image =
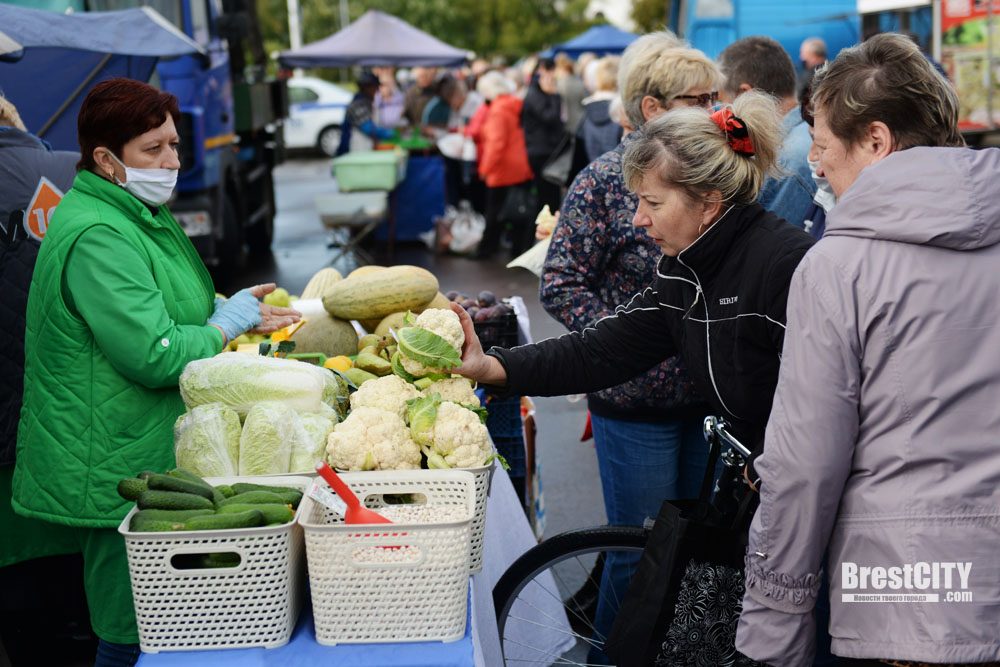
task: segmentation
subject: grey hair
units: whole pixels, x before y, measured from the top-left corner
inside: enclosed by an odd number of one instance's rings
[[[738,97],[730,108],[733,114],[744,122],[754,149],[752,156],[739,153],[730,147],[725,133],[704,108],[686,107],[670,111],[649,122],[644,129],[644,137],[627,147],[623,160],[624,175],[629,189],[636,190],[647,173],[655,172],[666,186],[682,188],[693,199],[714,192],[721,193],[720,202],[745,206],[756,200],[767,176],[777,173],[777,157],[782,138],[777,100],[763,92],[750,91]]]
[[[507,79],[499,72],[494,70],[484,73],[478,80],[476,86],[477,91],[486,101],[492,101],[501,95],[511,93],[511,88]]]

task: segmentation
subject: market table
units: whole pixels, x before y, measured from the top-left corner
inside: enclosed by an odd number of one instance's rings
[[[455,642],[319,645],[315,640],[310,607],[304,608],[289,645],[271,649],[236,649],[142,654],[137,664],[147,667],[162,667],[208,665],[243,667],[248,665],[333,664],[343,667],[363,666],[368,667],[447,667],[458,666],[493,667],[502,664],[492,596],[493,586],[509,565],[536,541],[507,473],[496,467],[491,481],[484,534],[483,571],[471,577],[469,616],[465,637]],[[531,627],[526,631],[535,636],[523,638],[525,644],[550,646],[555,653],[568,650],[573,643],[568,639],[569,628],[562,606],[539,590],[532,603],[547,614],[548,618],[562,619],[562,623],[552,621],[553,628]],[[551,590],[555,584],[553,580],[547,587]]]

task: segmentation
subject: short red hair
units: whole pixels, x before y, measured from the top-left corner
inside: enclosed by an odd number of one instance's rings
[[[86,96],[78,116],[78,139],[82,156],[77,168],[92,170],[96,168],[93,156],[94,149],[102,146],[108,148],[120,159],[123,146],[136,137],[163,124],[169,114],[177,125],[180,121],[180,113],[176,97],[137,80],[125,78],[114,78],[97,84]]]

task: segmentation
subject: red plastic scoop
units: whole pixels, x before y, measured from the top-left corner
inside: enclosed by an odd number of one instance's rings
[[[393,522],[373,511],[362,506],[358,498],[327,463],[321,462],[316,467],[317,473],[326,480],[347,506],[345,514],[345,524],[389,524]]]

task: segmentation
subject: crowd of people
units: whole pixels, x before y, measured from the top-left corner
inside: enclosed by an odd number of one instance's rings
[[[639,524],[667,499],[695,496],[708,460],[700,423],[706,414],[722,415],[752,452],[745,469],[745,492],[760,495],[749,534],[742,613],[729,641],[752,660],[775,665],[835,664],[831,653],[853,664],[996,664],[1000,659],[1000,452],[995,448],[1000,386],[1000,204],[992,181],[1000,168],[1000,150],[969,150],[958,131],[955,90],[908,38],[892,34],[875,36],[829,60],[815,39],[802,46],[806,76],[800,81],[790,56],[775,40],[759,35],[736,40],[715,61],[664,31],[635,40],[621,56],[531,59],[512,69],[477,61],[458,73],[416,66],[406,87],[390,67],[363,73],[348,112],[342,149],[353,150],[355,138],[388,139],[404,125],[433,140],[458,132],[476,151],[449,157],[459,195],[475,201],[487,220],[476,258],[498,254],[511,201],[529,195],[559,214],[541,274],[540,301],[571,333],[514,349],[481,349],[470,317],[455,305],[466,335],[460,374],[512,394],[553,395],[587,392],[606,512],[611,523]],[[22,537],[0,549],[0,566],[43,556],[79,553],[100,664],[131,664],[139,652],[123,545],[116,531],[120,502],[99,490],[140,469],[167,469],[174,421],[183,410],[176,379],[187,362],[215,354],[244,331],[268,333],[299,319],[299,313],[259,302],[274,285],[257,285],[223,300],[166,205],[179,172],[176,99],[143,83],[118,78],[92,87],[79,114],[80,155],[56,154],[24,130],[10,104],[0,104],[0,148],[20,150],[19,160],[67,189],[34,262],[30,295],[19,304],[25,335],[22,384],[5,394],[0,486],[13,500],[0,513],[5,532]],[[961,586],[974,596],[960,604],[849,605],[842,601],[844,567],[911,569],[914,563],[967,564]],[[31,186],[6,179],[3,227],[11,243]],[[601,588],[626,578],[635,561],[615,554],[602,565]],[[530,218],[513,220],[510,245],[519,254],[535,241]],[[616,610],[603,601],[594,611],[596,628],[606,633]],[[552,161],[572,150],[568,176],[550,177]],[[587,664],[609,662],[595,645]]]

